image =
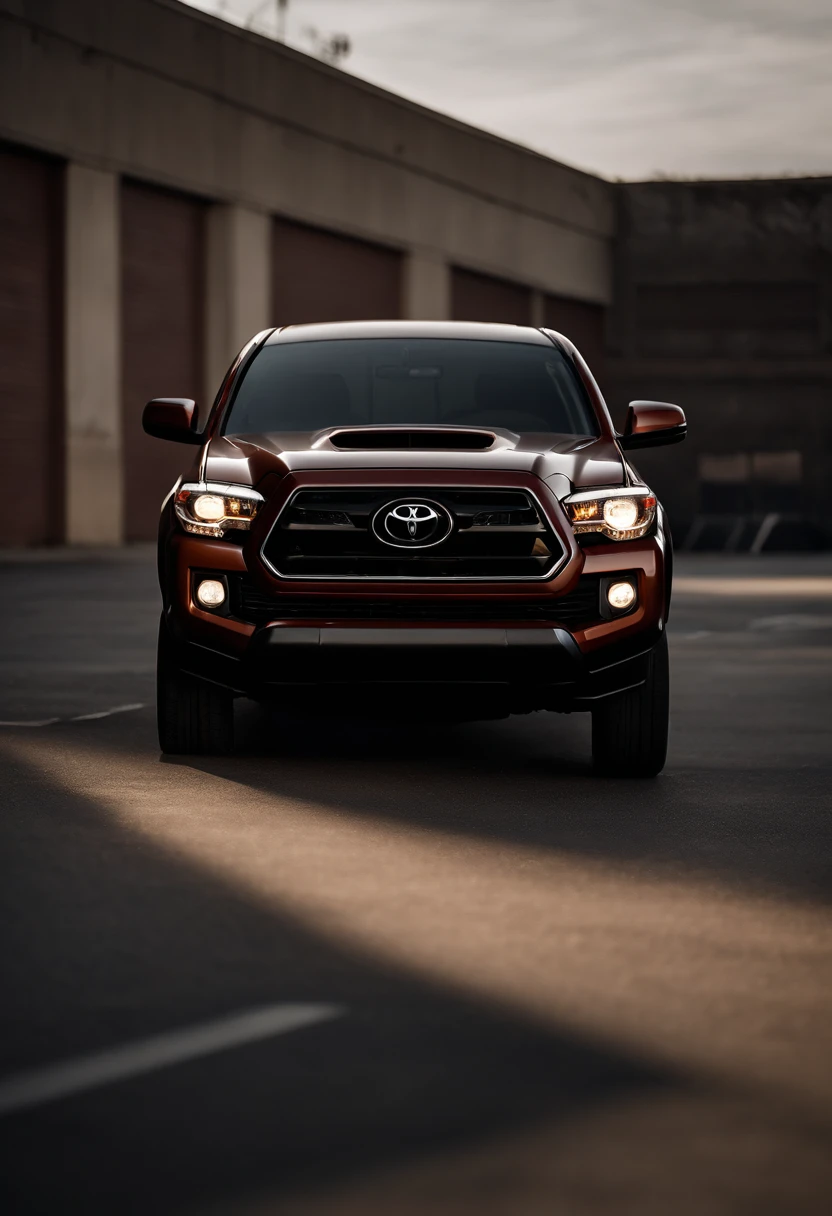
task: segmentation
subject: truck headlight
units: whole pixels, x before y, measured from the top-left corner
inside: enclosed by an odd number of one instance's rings
[[[184,529],[191,534],[215,537],[222,537],[228,530],[248,530],[264,501],[259,493],[247,487],[209,483],[184,483],[174,496],[175,512]]]
[[[600,533],[616,541],[635,539],[644,536],[653,525],[656,513],[657,500],[648,487],[634,487],[584,491],[571,495],[562,502],[575,534]]]
[[[191,510],[198,520],[205,522],[218,522],[224,519],[226,514],[226,501],[224,497],[213,494],[198,494],[190,502]]]

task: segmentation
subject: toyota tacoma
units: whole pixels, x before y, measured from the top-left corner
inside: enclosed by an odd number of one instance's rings
[[[622,434],[616,432],[593,375],[571,340],[551,330],[495,324],[406,322],[359,322],[294,326],[264,331],[249,342],[234,361],[206,418],[191,399],[155,399],[143,411],[148,434],[193,446],[193,458],[162,505],[158,569],[163,599],[158,655],[158,725],[161,750],[173,754],[224,754],[234,749],[234,699],[241,696],[313,712],[437,715],[472,720],[536,711],[591,712],[593,764],[605,775],[655,776],[665,764],[669,708],[666,628],[671,590],[671,542],[662,506],[631,464],[631,452],[684,439],[686,418],[676,405],[647,401],[631,402]]]

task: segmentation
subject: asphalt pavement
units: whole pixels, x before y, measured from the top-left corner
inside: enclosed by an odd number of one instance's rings
[[[354,719],[347,698],[326,717],[300,719],[238,705],[242,753],[227,759],[163,759],[154,738],[153,667],[158,604],[152,551],[77,556],[4,555],[0,643],[2,983],[0,1051],[0,1200],[6,1213],[242,1213],[246,1216],[709,1216],[824,1215],[832,1209],[832,797],[832,556],[681,559],[670,627],[673,727],[668,767],[655,782],[598,779],[590,773],[588,718],[539,714],[482,724]]]

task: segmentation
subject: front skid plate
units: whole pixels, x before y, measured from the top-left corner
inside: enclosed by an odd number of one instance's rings
[[[450,698],[457,702],[475,702],[479,696],[510,705],[509,712],[525,712],[531,709],[571,710],[590,709],[595,701],[645,682],[648,656],[658,637],[643,635],[622,647],[609,648],[584,657],[570,633],[564,629],[448,628],[365,628],[268,626],[254,634],[245,660],[236,660],[201,646],[186,643],[181,650],[183,671],[219,684],[256,699],[291,701],[292,696],[316,692],[325,699],[327,689],[338,690],[338,701],[343,704],[345,693],[361,702],[394,695],[397,689],[423,703]],[[482,716],[493,716],[493,707]]]

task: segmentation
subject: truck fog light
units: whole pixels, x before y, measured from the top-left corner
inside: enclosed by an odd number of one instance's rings
[[[197,598],[201,605],[207,608],[217,608],[224,603],[226,596],[225,587],[221,581],[213,579],[207,579],[200,582],[196,591]]]
[[[633,585],[628,582],[618,582],[610,585],[607,591],[607,596],[608,602],[611,608],[616,611],[622,611],[631,607],[636,602],[636,591]]]

